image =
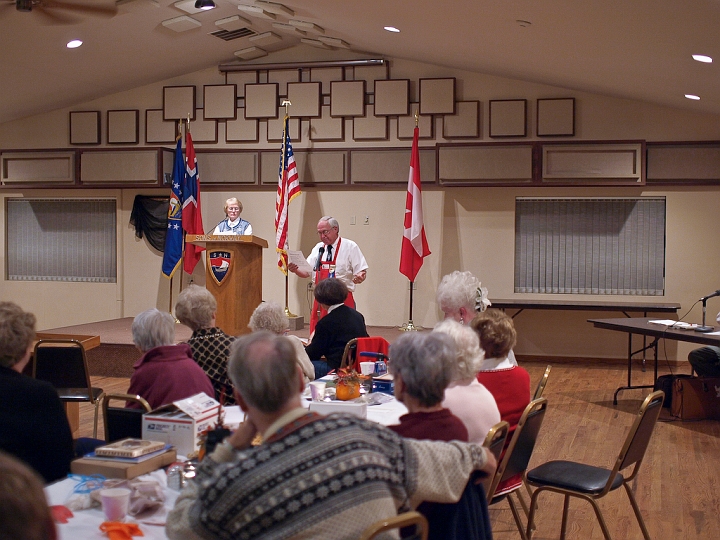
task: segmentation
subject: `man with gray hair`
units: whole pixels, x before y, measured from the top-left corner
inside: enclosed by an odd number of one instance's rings
[[[134,344],[143,354],[133,367],[134,371],[130,381],[129,394],[136,394],[146,399],[153,409],[202,392],[212,397],[216,394],[210,380],[203,370],[193,359],[190,346],[185,343],[175,345],[175,320],[170,313],[153,308],[136,315],[131,327]],[[129,403],[128,407],[139,407],[135,403]]]
[[[338,414],[323,416],[303,409],[300,395],[304,386],[302,373],[296,363],[292,344],[284,337],[261,331],[239,338],[232,347],[229,363],[229,375],[235,386],[236,398],[247,420],[198,467],[196,476],[179,496],[167,520],[166,533],[173,540],[236,538],[252,539],[267,538],[357,539],[369,525],[416,506],[422,501],[453,502],[459,499],[472,472],[492,473],[496,465],[494,458],[481,446],[457,442],[450,443],[404,439],[381,425],[353,416]],[[250,444],[258,433],[262,436],[262,443],[256,447]]]
[[[356,307],[353,294],[356,284],[362,283],[366,278],[368,265],[358,245],[353,241],[339,236],[339,222],[331,216],[323,216],[318,223],[317,230],[320,240],[314,247],[307,259],[308,264],[314,269],[313,283],[316,284],[329,277],[339,278],[347,287],[349,292],[345,304],[352,308]],[[314,331],[317,321],[326,314],[315,301],[311,312],[310,333]],[[290,263],[287,269],[303,278],[309,278],[311,274],[298,269],[297,265]]]

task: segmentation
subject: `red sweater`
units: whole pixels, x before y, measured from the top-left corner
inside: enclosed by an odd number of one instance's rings
[[[400,417],[400,424],[388,426],[391,430],[404,437],[415,439],[426,439],[444,441],[448,442],[455,440],[468,442],[468,433],[466,427],[460,419],[451,413],[450,409],[443,409],[439,411],[409,413]]]

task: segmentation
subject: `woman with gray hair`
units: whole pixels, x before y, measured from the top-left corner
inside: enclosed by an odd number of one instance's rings
[[[483,353],[480,348],[478,335],[472,328],[464,326],[453,320],[447,319],[437,325],[433,332],[442,333],[451,337],[455,343],[456,353],[454,360],[452,379],[445,392],[443,406],[449,409],[462,420],[468,431],[470,442],[482,444],[490,428],[501,420],[500,412],[493,396],[488,389],[479,382],[476,377],[481,367],[483,359]]]
[[[175,321],[171,314],[153,308],[136,315],[131,327],[134,345],[144,354],[135,364],[128,392],[145,398],[153,409],[172,402],[183,399],[202,392],[210,396],[214,396],[214,389],[207,375],[193,359],[190,346],[184,343],[175,345]],[[127,405],[131,407],[136,407],[135,403]]]
[[[401,336],[390,346],[390,361],[388,365],[390,372],[394,377],[394,391],[396,399],[405,404],[409,412],[400,417],[400,424],[388,427],[402,436],[417,439],[428,439],[448,441],[455,440],[468,441],[468,432],[462,421],[443,405],[445,391],[452,378],[455,362],[455,345],[450,337],[438,332],[433,333],[409,333]]]
[[[291,342],[295,350],[297,361],[303,372],[306,384],[310,381],[314,380],[315,376],[314,367],[306,351],[302,340],[296,336],[288,334],[289,326],[288,318],[283,309],[280,305],[274,302],[263,302],[255,309],[250,318],[248,326],[253,332],[262,330],[266,330],[278,335],[282,335],[288,338]]]
[[[214,388],[216,399],[225,405],[234,405],[235,401],[232,389],[232,385],[227,373],[227,364],[230,347],[235,338],[224,333],[220,328],[216,327],[217,303],[216,299],[206,288],[191,284],[181,291],[175,306],[175,312],[178,319],[181,323],[194,331],[188,342],[192,350],[193,358],[208,376]]]

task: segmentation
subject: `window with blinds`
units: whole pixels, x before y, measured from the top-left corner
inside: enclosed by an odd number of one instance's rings
[[[642,295],[655,296],[664,294],[666,202],[664,197],[644,197],[640,198],[516,198],[516,205],[514,290],[518,293],[557,293],[611,295]]]
[[[117,279],[116,248],[116,203],[114,199],[21,199],[9,198],[7,202],[7,237],[6,252],[8,280],[27,281],[61,281],[114,283]]]

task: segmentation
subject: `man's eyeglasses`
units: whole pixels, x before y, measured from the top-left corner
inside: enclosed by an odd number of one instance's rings
[[[329,229],[327,230],[323,230],[317,231],[317,234],[320,236],[324,236],[328,235],[331,231],[333,229]]]

